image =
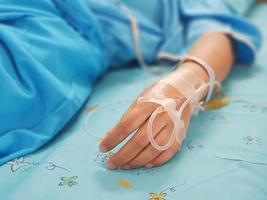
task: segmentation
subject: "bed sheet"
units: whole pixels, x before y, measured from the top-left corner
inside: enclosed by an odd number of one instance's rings
[[[231,103],[221,109],[202,112],[198,117],[193,118],[188,134],[180,152],[169,162],[161,167],[149,169],[121,170],[111,171],[105,168],[105,162],[115,151],[103,154],[98,152],[98,145],[105,132],[115,124],[134,98],[148,85],[158,80],[161,76],[156,76],[143,71],[140,67],[123,69],[110,72],[97,84],[92,95],[84,107],[62,132],[53,141],[37,152],[30,155],[18,158],[0,167],[0,199],[6,200],[73,199],[123,200],[127,199],[146,200],[166,200],[177,199],[188,200],[201,199],[212,200],[239,199],[248,200],[252,199],[267,200],[267,29],[266,25],[267,11],[267,5],[257,5],[248,18],[263,31],[264,43],[255,65],[251,68],[240,67],[236,66],[223,86],[223,93],[231,99]]]

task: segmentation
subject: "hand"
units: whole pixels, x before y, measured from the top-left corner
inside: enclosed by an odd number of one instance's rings
[[[147,129],[148,120],[151,114],[159,105],[152,103],[136,103],[136,100],[130,107],[128,111],[124,114],[119,123],[109,132],[100,145],[100,151],[105,152],[111,150],[126,138],[131,133],[136,130],[138,130],[133,137],[115,154],[110,158],[107,165],[109,169],[114,169],[120,167],[127,169],[145,166],[146,167],[155,167],[163,164],[172,158],[180,148],[180,145],[176,140],[169,149],[162,152],[157,150],[149,143]],[[212,33],[203,35],[190,51],[189,53],[204,60],[212,66],[217,80],[221,81],[225,79],[232,66],[234,59],[234,55],[231,40],[228,35],[220,33]],[[171,121],[166,113],[161,113],[155,120],[153,128],[153,132],[156,142],[160,145],[165,145],[170,136],[173,125]],[[204,82],[208,81],[208,74],[202,67],[195,63],[186,62],[178,68],[184,67],[189,68],[195,71]],[[187,106],[182,117],[185,124],[185,130],[186,132],[191,116],[189,106]],[[166,90],[165,95],[170,98],[181,97],[180,93],[170,86]],[[151,88],[147,88],[143,93],[149,92]]]
[[[165,163],[175,155],[180,148],[180,144],[175,140],[175,141],[170,148],[164,151],[160,151],[156,149],[150,144],[147,133],[148,119],[155,109],[160,106],[159,104],[147,102],[141,103],[135,100],[126,113],[122,117],[116,126],[112,130],[108,132],[106,136],[102,141],[100,145],[100,152],[107,152],[115,147],[125,139],[128,135],[137,130],[133,137],[116,153],[108,160],[107,167],[111,169],[119,168],[128,169],[141,167],[145,167],[149,168],[159,166]],[[173,124],[166,112],[158,114],[153,124],[153,135],[157,144],[164,145],[168,142],[173,128]],[[164,91],[166,97],[173,98],[177,98],[185,100],[183,96],[174,88],[171,86],[167,85]],[[185,127],[184,131],[186,131],[191,117],[189,105],[184,111],[182,118],[185,123]],[[150,92],[153,85],[144,91],[141,95],[142,96]]]

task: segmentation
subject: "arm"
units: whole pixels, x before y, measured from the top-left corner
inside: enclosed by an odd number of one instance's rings
[[[229,37],[222,33],[208,33],[201,37],[189,52],[190,54],[198,57],[210,64],[213,69],[215,73],[216,79],[221,82],[226,78],[232,66],[234,59],[234,55],[233,51]],[[204,80],[207,81],[207,75],[204,75],[205,71],[204,69],[198,66],[194,67],[198,69],[200,74],[202,74]]]
[[[130,107],[128,111],[124,114],[120,121],[112,130],[108,132],[106,136],[100,144],[100,151],[105,152],[111,150],[126,138],[130,134],[134,131],[137,130],[134,136],[115,154],[109,159],[107,166],[111,169],[119,167],[126,169],[135,168],[144,166],[147,167],[152,167],[162,165],[173,157],[180,148],[180,144],[175,141],[170,148],[164,151],[159,151],[152,146],[149,142],[147,134],[147,130],[148,120],[151,114],[158,106],[156,103],[138,103],[135,101]],[[227,76],[231,68],[234,58],[230,38],[222,33],[210,33],[202,36],[189,52],[192,55],[200,58],[211,65],[216,75],[216,79],[222,82]],[[170,134],[173,128],[173,125],[166,113],[161,113],[155,120],[153,131],[157,143],[163,145],[169,140]],[[203,68],[196,63],[187,61],[179,67],[186,68],[190,68],[196,72],[205,83],[208,79],[208,76]],[[165,91],[165,96],[172,98],[184,98],[177,90],[171,87],[167,87]],[[182,116],[187,128],[189,124],[191,116],[188,105]],[[151,87],[148,87],[141,95],[145,94],[150,92]],[[180,72],[177,70],[172,73],[176,74]]]

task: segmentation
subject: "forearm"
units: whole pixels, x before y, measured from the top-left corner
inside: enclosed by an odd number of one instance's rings
[[[203,35],[196,43],[189,52],[189,54],[198,57],[203,60],[210,65],[213,69],[217,80],[221,82],[226,78],[232,66],[234,59],[234,55],[232,45],[229,37],[222,33],[208,33],[210,34]],[[208,80],[208,76],[205,70],[198,64],[190,61],[191,62],[186,62],[181,65],[180,68],[187,67],[185,68],[190,68],[195,71],[200,75],[202,79],[206,81]]]

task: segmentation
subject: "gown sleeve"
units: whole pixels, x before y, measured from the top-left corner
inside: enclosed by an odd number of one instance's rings
[[[181,0],[180,3],[181,14],[181,18],[184,24],[185,34],[185,39],[188,47],[190,48],[196,41],[199,37],[206,33],[211,32],[221,32],[226,33],[231,37],[234,48],[235,54],[235,64],[242,65],[251,65],[254,61],[256,52],[259,48],[262,40],[261,35],[258,29],[253,25],[243,18],[246,13],[247,13],[253,2],[252,0],[246,1],[242,1],[243,3],[239,4],[239,7],[230,1],[228,0],[203,0],[199,1],[191,0]]]

